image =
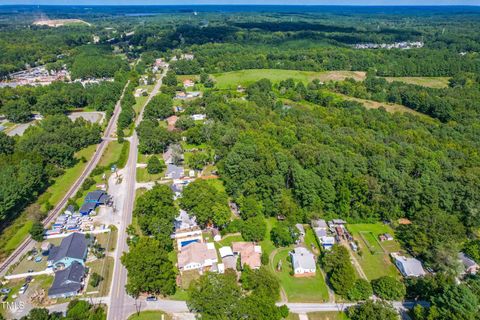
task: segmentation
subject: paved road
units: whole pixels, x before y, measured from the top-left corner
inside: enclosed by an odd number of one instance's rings
[[[129,80],[123,89],[120,99],[116,103],[113,114],[104,132],[104,135],[94,154],[86,166],[80,177],[76,181],[70,188],[62,199],[48,215],[46,219],[42,222],[46,227],[61,211],[65,206],[69,198],[71,198],[78,190],[84,181],[85,179],[96,166],[108,144],[109,143],[111,134],[115,132],[117,122],[121,108],[121,101],[129,82]],[[10,266],[18,261],[18,260],[24,253],[29,251],[33,247],[34,243],[30,236],[1,264],[0,269],[0,275],[4,275]]]
[[[355,303],[286,303],[290,311],[290,312],[299,314],[313,312],[322,312],[337,311],[337,312],[346,310],[347,308],[355,305]],[[394,301],[391,305],[400,312],[413,308],[417,304],[424,306],[428,306],[428,302],[417,302],[405,301],[407,302]],[[283,303],[277,303],[278,306],[283,305]]]
[[[120,259],[123,252],[128,252],[126,227],[131,224],[135,197],[136,181],[136,172],[138,153],[138,137],[135,130],[130,140],[129,157],[125,168],[124,177],[126,181],[126,195],[124,201],[117,243],[117,249],[115,253],[115,258],[113,275],[110,293],[110,303],[107,317],[111,320],[123,320],[127,318],[127,315],[133,313],[137,309],[134,299],[125,292],[125,285],[127,281],[127,271],[121,263]],[[158,92],[162,84],[162,80],[167,71],[166,69],[157,82],[145,103],[135,123],[137,127],[143,118],[143,110],[148,103]]]

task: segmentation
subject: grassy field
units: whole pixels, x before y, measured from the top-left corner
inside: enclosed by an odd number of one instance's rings
[[[430,117],[422,113],[416,111],[405,106],[398,104],[394,104],[379,102],[371,100],[362,99],[349,96],[338,93],[334,93],[346,100],[355,101],[362,103],[366,109],[378,109],[382,107],[388,112],[392,113],[396,112],[403,113],[408,113],[425,118],[431,119]]]
[[[36,202],[25,209],[9,226],[2,230],[0,237],[0,259],[4,258],[16,249],[28,235],[30,229],[33,223],[33,218],[30,216],[31,212],[46,211],[46,206],[47,200],[51,205],[56,205],[61,199],[64,196],[66,188],[69,188],[80,175],[86,166],[86,162],[79,161],[76,165],[65,170],[64,174],[57,178],[53,184],[38,198]],[[97,146],[96,145],[92,145],[76,153],[76,158],[79,159],[83,157],[88,160],[93,154]]]
[[[113,163],[117,163],[120,156],[123,145],[124,144],[121,144],[116,141],[111,141],[108,145],[105,151],[102,155],[99,161],[98,166],[107,166]]]
[[[46,193],[38,199],[43,202],[42,209],[46,209],[45,208],[46,201],[53,205],[57,204],[65,194],[66,190],[76,181],[86,167],[87,162],[79,161],[76,165],[72,167],[65,170],[65,173],[56,179],[54,184],[47,189]],[[83,156],[87,161],[91,158],[95,151],[98,145],[92,145],[76,153],[76,158],[80,160]]]
[[[275,251],[275,247],[272,241],[271,242],[271,237],[270,232],[276,222],[276,218],[271,217],[267,219],[266,220],[267,226],[266,235],[264,240],[260,242],[260,244],[262,248],[262,252],[267,255],[271,255],[270,254],[274,249]]]
[[[406,83],[433,88],[444,88],[448,86],[449,82],[449,77],[386,77],[386,81],[391,82],[398,81]]]
[[[380,234],[387,233],[394,235],[393,230],[387,225],[378,223],[374,224],[349,224],[346,226],[358,243],[361,254],[357,254],[356,257],[369,280],[375,279],[387,275],[395,277],[400,276],[395,266],[390,261],[389,253],[399,251],[400,247],[397,241],[389,241],[379,242],[378,237]]]
[[[312,313],[308,313],[308,319],[311,320],[347,320],[348,318],[345,313],[341,312],[316,312]]]
[[[366,77],[364,72],[343,71],[332,71],[316,72],[292,70],[270,69],[247,69],[249,70],[244,70],[215,74],[212,76],[216,82],[216,88],[221,89],[236,89],[238,85],[246,86],[265,77],[273,82],[278,82],[290,78],[294,79],[296,81],[301,81],[306,83],[316,79],[324,82],[329,81],[339,81],[348,78],[353,78],[356,80],[362,80]]]
[[[33,221],[28,219],[28,214],[23,214],[13,222],[10,226],[3,230],[0,239],[0,256],[2,259],[4,258],[16,249],[21,242],[27,237],[30,230],[33,224]]]
[[[284,320],[299,320],[299,315],[295,313],[290,312],[286,319]]]
[[[95,236],[99,244],[108,251],[114,251],[115,248],[118,231],[115,227],[111,232],[104,233],[100,233]]]
[[[226,237],[220,241],[215,243],[217,244],[219,248],[225,246],[232,246],[230,245],[234,242],[240,242],[244,241],[244,240],[241,235],[226,235]]]
[[[304,226],[305,228],[305,233],[304,242],[306,247],[310,250],[312,250],[312,247],[316,249],[313,249],[313,250],[315,254],[319,254],[319,245],[315,235],[311,227],[309,226]]]
[[[110,285],[113,274],[114,262],[113,257],[107,257],[90,262],[86,264],[90,269],[90,275],[95,272],[101,275],[103,279],[96,288],[92,287],[88,282],[87,292],[99,291],[97,296],[103,296],[107,295],[110,289]]]
[[[136,102],[134,106],[133,107],[134,110],[137,115],[140,113],[141,109],[144,105],[148,98],[148,96],[140,96],[135,98]]]
[[[137,168],[136,175],[136,181],[139,182],[148,182],[157,181],[159,180],[164,176],[165,172],[165,171],[162,172],[158,174],[149,174],[146,168]]]
[[[138,314],[131,315],[128,319],[129,320],[171,320],[172,318],[170,315],[161,311],[155,311],[151,310],[153,311],[143,311]]]
[[[275,273],[279,279],[282,286],[286,293],[289,302],[327,302],[329,297],[326,284],[319,270],[317,270],[315,277],[297,278],[289,274],[292,270],[291,264],[287,260],[288,255],[290,248],[281,249],[275,256],[273,268],[275,269]],[[282,262],[282,270],[277,272],[277,266],[280,259]]]

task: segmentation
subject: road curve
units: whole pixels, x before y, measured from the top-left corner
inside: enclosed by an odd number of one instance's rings
[[[78,190],[84,181],[89,175],[91,171],[95,168],[100,158],[107,146],[110,140],[110,135],[114,132],[121,108],[121,101],[124,95],[126,89],[130,81],[128,81],[124,87],[121,95],[115,106],[112,116],[104,132],[104,135],[94,154],[87,164],[87,165],[80,176],[70,188],[65,195],[49,213],[42,223],[46,226],[58,215],[65,206],[68,201]],[[4,275],[10,266],[17,262],[20,257],[26,252],[31,249],[34,243],[34,242],[29,235],[22,243],[0,266],[0,275]]]

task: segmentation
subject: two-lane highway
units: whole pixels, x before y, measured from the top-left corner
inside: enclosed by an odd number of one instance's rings
[[[130,140],[130,144],[129,157],[124,171],[124,175],[126,182],[126,194],[123,205],[120,227],[118,232],[117,247],[115,254],[114,269],[110,292],[110,303],[108,311],[108,319],[115,320],[123,320],[127,318],[128,309],[135,305],[135,300],[125,292],[125,287],[127,280],[127,271],[120,261],[123,252],[128,252],[127,237],[126,230],[127,226],[131,224],[135,197],[136,173],[136,169],[138,157],[138,137],[136,131],[134,131]],[[136,120],[135,127],[139,124],[143,118],[143,112],[146,106],[150,101],[159,91],[162,84],[162,80],[168,69],[168,67],[161,75],[156,84],[142,108],[139,115]]]

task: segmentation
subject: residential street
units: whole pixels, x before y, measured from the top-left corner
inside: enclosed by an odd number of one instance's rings
[[[117,242],[117,247],[114,258],[115,260],[114,269],[110,293],[110,303],[108,311],[108,319],[117,320],[121,320],[126,319],[129,313],[135,312],[136,308],[134,299],[126,293],[125,288],[127,280],[127,271],[120,260],[123,253],[128,251],[126,227],[131,224],[134,205],[136,185],[136,173],[138,153],[138,138],[135,130],[130,140],[130,147],[129,156],[126,167],[123,171],[123,180],[125,183],[125,194],[122,208],[117,211],[120,216],[120,223]],[[149,102],[159,91],[162,84],[162,80],[168,69],[168,67],[162,74],[142,108],[140,115],[136,118],[135,127],[139,124],[143,117],[143,111],[145,107]]]

